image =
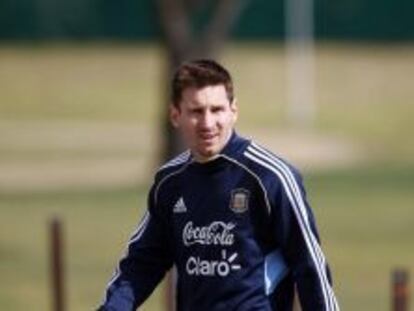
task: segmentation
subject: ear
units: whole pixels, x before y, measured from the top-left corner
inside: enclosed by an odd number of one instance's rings
[[[238,109],[237,98],[234,98],[230,105],[230,108],[233,113],[233,122],[236,122],[238,118]]]
[[[179,107],[178,107],[172,103],[169,106],[169,112],[170,120],[173,126],[173,127],[178,128],[179,126],[179,121],[180,111]]]

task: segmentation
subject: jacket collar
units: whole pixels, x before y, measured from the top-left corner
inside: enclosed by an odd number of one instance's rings
[[[211,163],[223,157],[237,158],[239,154],[241,154],[250,142],[250,141],[243,137],[238,135],[235,130],[233,130],[231,135],[227,142],[221,151],[214,157],[210,160],[206,162],[201,162],[195,161],[193,154],[190,159],[194,164],[199,165],[205,166],[208,163],[213,164]]]
[[[229,157],[233,157],[237,156],[240,152],[244,150],[246,146],[249,142],[248,140],[238,135],[234,129],[230,138],[227,143],[222,150],[219,155],[224,155]]]

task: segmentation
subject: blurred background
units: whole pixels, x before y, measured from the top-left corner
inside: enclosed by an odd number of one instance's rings
[[[336,294],[343,310],[391,310],[391,271],[401,266],[412,272],[414,267],[414,144],[411,136],[414,131],[414,2],[386,0],[284,0],[237,0],[217,1],[187,0],[57,0],[0,0],[0,276],[0,310],[52,310],[49,264],[49,220],[56,215],[63,220],[68,310],[92,310],[102,298],[105,287],[131,233],[145,210],[146,193],[157,165],[180,149],[165,117],[168,100],[168,82],[173,68],[183,60],[195,57],[215,57],[232,71],[241,115],[237,129],[239,133],[255,139],[296,165],[304,174],[310,202],[314,209],[322,238],[323,248],[332,267]],[[141,310],[164,310],[164,295],[158,288]]]

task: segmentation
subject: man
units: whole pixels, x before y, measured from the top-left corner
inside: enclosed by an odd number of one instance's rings
[[[189,149],[161,167],[157,172],[148,197],[148,210],[128,243],[127,250],[107,288],[106,296],[100,310],[117,311],[127,311],[134,310],[143,303],[171,267],[175,264],[177,271],[177,311],[249,311],[292,310],[293,292],[297,288],[302,309],[311,311],[326,310],[339,310],[332,288],[327,264],[321,250],[314,218],[305,197],[305,191],[298,171],[284,161],[262,147],[236,134],[234,128],[238,113],[231,76],[225,68],[212,60],[197,60],[182,64],[176,72],[172,82],[172,102],[170,110],[172,124],[181,134]]]

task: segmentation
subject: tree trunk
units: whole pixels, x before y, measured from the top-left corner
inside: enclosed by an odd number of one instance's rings
[[[200,34],[195,34],[191,22],[191,16],[195,10],[212,1],[204,0],[157,0],[157,8],[160,25],[163,33],[163,41],[167,55],[167,64],[165,70],[166,82],[164,86],[166,92],[163,117],[162,123],[163,147],[161,155],[163,161],[171,158],[184,149],[181,140],[170,124],[168,109],[170,103],[171,93],[170,87],[171,79],[176,68],[183,62],[190,59],[201,58],[210,58],[215,56],[227,37],[231,29],[241,12],[247,0],[224,0],[214,1],[215,5],[214,11],[209,22]]]

